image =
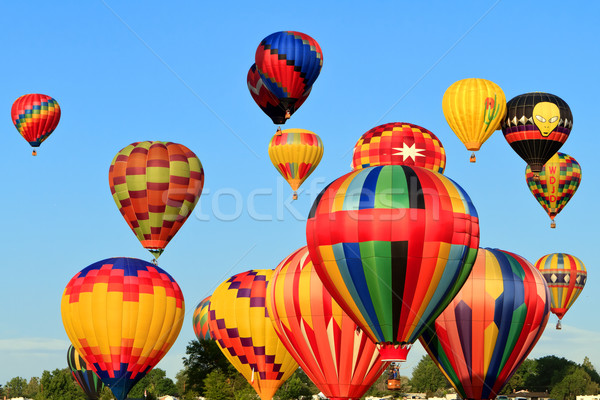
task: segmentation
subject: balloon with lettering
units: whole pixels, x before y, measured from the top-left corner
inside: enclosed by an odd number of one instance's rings
[[[67,352],[67,363],[73,377],[84,392],[88,400],[95,400],[99,399],[104,386],[102,382],[98,376],[79,354],[72,345],[70,345]]]
[[[530,190],[537,200],[547,213],[551,220],[551,227],[555,229],[556,225],[554,220],[557,214],[559,214],[575,193],[578,188],[581,181],[581,168],[578,162],[572,157],[566,154],[558,152],[545,163],[539,174],[539,179],[535,179],[533,172],[529,166],[526,167],[526,180]]]
[[[277,336],[265,305],[266,301],[267,286],[274,270],[252,270],[237,274],[219,285],[211,297],[209,308],[209,328],[212,336],[227,359],[249,382],[262,400],[270,400],[278,389],[291,375],[297,369],[298,365]]]
[[[318,277],[311,261],[307,248],[303,247],[285,258],[275,270],[268,286],[267,307],[278,336],[303,370],[322,393],[329,399],[360,399],[390,364],[382,361],[376,345],[352,320],[333,299]]]
[[[399,165],[388,165],[361,169],[342,176],[327,186],[316,199],[310,212],[306,230],[309,253],[318,274],[333,297],[344,310],[371,339],[382,345],[380,350],[384,360],[404,361],[410,347],[420,335],[429,321],[433,321],[452,299],[467,278],[477,253],[479,238],[479,224],[476,210],[466,192],[457,184],[443,175],[424,168]]]
[[[72,345],[87,363],[98,375],[104,384],[110,388],[117,400],[124,400],[132,387],[149,372],[164,357],[176,340],[181,329],[185,312],[183,295],[177,283],[169,274],[154,264],[139,259],[118,257],[102,260],[92,264],[79,272],[70,280],[64,291],[61,302],[62,321]]]
[[[446,164],[446,154],[443,145],[433,133],[422,127],[414,124],[402,122],[395,122],[380,125],[371,129],[361,136],[354,148],[352,164],[353,170],[374,166],[385,165],[403,165],[423,167],[442,174]]]
[[[453,83],[444,94],[442,102],[443,113],[450,127],[468,150],[473,151],[470,162],[475,162],[476,158],[474,152],[479,150],[483,143],[492,135],[494,131],[500,128],[500,124],[506,113],[506,100],[505,95],[501,88],[493,82],[485,79],[475,78],[468,78]]]
[[[559,150],[570,134],[573,124],[573,116],[567,103],[559,97],[550,93],[534,92],[517,96],[507,102],[507,114],[502,123],[502,130],[505,138],[517,154],[530,166],[535,178],[539,175],[545,163]]]
[[[283,31],[273,33],[262,40],[255,53],[255,64],[264,84],[274,96],[278,98],[284,109],[291,111],[292,107],[303,97],[312,86],[321,71],[323,60],[322,50],[316,40],[304,33],[292,31]]]
[[[423,332],[420,341],[431,357],[463,399],[494,399],[534,347],[542,334],[548,321],[550,304],[548,288],[543,278],[531,263],[516,254],[496,249],[480,249],[471,274],[460,291],[440,316]]]
[[[176,234],[192,212],[200,197],[204,181],[204,172],[201,162],[193,152],[183,145],[171,142],[150,141],[132,143],[118,152],[110,165],[109,174],[110,189],[115,203],[129,226],[144,248],[148,249],[157,259],[169,242]]]
[[[197,306],[193,314],[193,318],[192,319],[194,332],[198,340],[211,340],[210,332],[208,324],[208,313],[210,301],[210,295],[208,297],[202,300]]]
[[[565,314],[577,299],[584,287],[587,279],[587,274],[586,267],[580,259],[574,256],[564,253],[552,253],[542,257],[536,262],[535,266],[542,274],[550,288],[551,310],[558,318],[557,329],[561,329],[561,320]]]
[[[287,129],[277,132],[271,139],[268,150],[271,161],[275,167],[288,183],[294,192],[293,196],[294,200],[298,198],[297,191],[302,184],[317,167],[323,155],[324,150],[322,141],[318,135],[313,132],[303,129]]]
[[[39,147],[53,132],[58,125],[61,115],[61,111],[60,107],[55,99],[49,96],[42,94],[26,94],[18,98],[13,104],[11,110],[11,119],[18,131],[23,137],[34,149],[32,155],[37,155],[35,148]]]
[[[247,82],[248,88],[252,97],[256,103],[268,117],[272,120],[274,124],[284,124],[300,107],[308,97],[311,90],[310,88],[304,93],[300,97],[296,103],[286,109],[278,98],[270,92],[264,84],[256,68],[256,64],[253,64],[250,69],[247,76]]]

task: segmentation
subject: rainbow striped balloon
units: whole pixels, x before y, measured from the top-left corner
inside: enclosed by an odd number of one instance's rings
[[[479,224],[476,210],[465,191],[447,177],[424,168],[399,165],[388,165],[362,169],[342,176],[325,188],[317,198],[310,212],[306,230],[308,249],[318,274],[333,297],[371,339],[384,345],[381,350],[385,360],[403,361],[411,344],[415,342],[428,323],[437,317],[456,294],[468,276],[476,256],[479,240]]]
[[[493,399],[531,351],[542,334],[548,321],[550,307],[548,288],[543,278],[531,263],[518,255],[497,249],[480,249],[471,274],[460,291],[440,316],[424,332],[420,340],[429,354],[463,399]]]
[[[119,210],[142,245],[158,258],[168,244],[191,214],[200,197],[204,182],[204,171],[200,161],[193,152],[183,145],[170,142],[146,141],[131,144],[117,153],[109,167],[109,182],[112,195]]]
[[[297,199],[297,191],[301,184],[305,181],[318,165],[323,155],[323,144],[319,136],[313,132],[302,129],[287,129],[282,131],[278,131],[272,138],[269,144],[269,155],[272,162],[275,167],[289,184],[294,192],[294,199]]]
[[[235,275],[218,286],[211,297],[209,308],[209,328],[213,337],[228,360],[248,380],[262,400],[271,400],[276,391],[292,374],[298,366],[277,335],[265,306],[266,302],[267,285],[274,270],[252,270]]]
[[[125,399],[129,390],[153,368],[170,349],[180,332],[185,312],[183,295],[177,283],[168,273],[151,263],[133,258],[109,258],[90,265],[79,272],[70,280],[64,291],[61,302],[62,322],[73,346],[106,385],[111,389],[117,400]]]
[[[198,339],[199,340],[212,340],[208,324],[208,313],[210,301],[211,296],[208,296],[199,303],[196,308],[193,314],[193,326],[194,332]]]
[[[382,361],[376,344],[367,337],[333,299],[317,275],[309,256],[307,248],[303,247],[284,259],[275,270],[268,287],[267,306],[276,331],[283,343],[304,371],[326,397],[330,399],[360,399],[390,364]]]
[[[60,107],[55,99],[49,96],[42,94],[27,94],[18,98],[13,104],[11,110],[11,118],[16,128],[26,141],[33,147],[38,147],[53,133],[59,122],[61,115],[61,111]]]
[[[89,367],[85,361],[79,354],[72,345],[70,345],[67,352],[67,363],[73,377],[84,392],[88,400],[96,400],[100,398],[104,385],[96,373]]]
[[[557,330],[561,328],[560,321],[578,297],[586,284],[587,276],[586,267],[580,259],[574,256],[564,253],[552,253],[542,257],[536,262],[535,266],[543,275],[550,290],[551,306],[551,312],[558,316]]]

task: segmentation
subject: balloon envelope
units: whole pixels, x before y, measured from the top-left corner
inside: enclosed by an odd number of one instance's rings
[[[142,245],[156,257],[160,256],[164,249],[185,222],[193,210],[201,194],[204,181],[204,172],[200,161],[193,152],[183,145],[170,142],[147,141],[134,143],[120,150],[112,161],[109,171],[109,182],[112,195],[119,210]]]
[[[555,314],[560,321],[565,314],[579,296],[585,285],[587,278],[587,273],[586,268],[582,261],[576,257],[565,253],[552,253],[542,257],[537,261],[535,265],[545,279],[550,290],[551,312]]]
[[[33,147],[37,147],[50,136],[57,126],[61,116],[61,110],[56,100],[49,96],[42,94],[27,94],[18,98],[13,104],[11,110],[11,118],[16,128],[26,141]]]
[[[526,181],[531,192],[553,221],[557,214],[560,213],[575,193],[581,181],[581,168],[578,162],[572,157],[566,154],[558,152],[545,163],[539,174],[539,179],[535,179],[534,174],[529,165],[526,168]]]
[[[256,64],[253,64],[248,73],[247,78],[247,82],[248,88],[253,99],[266,115],[272,120],[274,124],[284,124],[291,115],[300,108],[300,107],[309,96],[311,88],[302,94],[295,104],[286,109],[282,102],[274,95],[269,90],[264,84],[256,68]]]
[[[447,177],[423,168],[397,165],[387,165],[362,169],[342,176],[325,188],[317,198],[310,212],[306,230],[309,253],[317,272],[334,299],[375,342],[384,344],[381,350],[385,360],[404,361],[408,347],[417,340],[427,323],[437,317],[456,294],[468,276],[476,256],[479,239],[479,227],[477,213],[466,192]]]
[[[298,366],[277,335],[265,306],[267,285],[274,270],[252,270],[235,275],[219,285],[211,296],[209,308],[209,330],[226,357],[254,388],[262,400],[270,400],[278,389],[292,374]]]
[[[567,103],[559,97],[550,93],[534,92],[516,96],[507,103],[507,114],[502,123],[502,130],[505,138],[514,150],[531,168],[534,174],[539,174],[544,164],[559,150],[570,134],[573,124],[573,116]]]
[[[501,88],[493,82],[485,79],[469,78],[454,82],[444,93],[442,104],[444,115],[450,127],[468,150],[475,151],[479,150],[482,145],[499,127],[506,113],[506,100],[505,95]]]
[[[67,354],[67,362],[70,370],[73,377],[82,389],[89,400],[94,400],[99,399],[104,386],[100,379],[90,366],[89,367],[83,358],[79,354],[72,345],[70,345]]]
[[[353,170],[374,166],[385,165],[403,165],[423,167],[442,174],[446,164],[446,155],[444,147],[436,136],[428,130],[415,124],[398,122],[380,125],[371,129],[361,136],[354,148],[352,164]]]
[[[193,326],[194,332],[198,340],[211,340],[210,332],[208,324],[208,313],[210,301],[210,295],[199,303],[194,312],[193,317]]]
[[[125,399],[129,390],[159,362],[172,346],[180,332],[185,312],[183,294],[174,279],[162,269],[151,263],[133,258],[109,258],[90,265],[76,274],[65,287],[61,302],[62,320],[67,334],[73,346],[106,385],[111,389],[117,400]]]
[[[423,333],[420,340],[429,354],[463,399],[491,399],[495,397],[533,348],[544,331],[549,315],[549,293],[543,278],[527,260],[515,254],[495,249],[480,249],[471,274],[460,291],[440,316]]]
[[[262,40],[255,53],[255,62],[259,73],[265,85],[281,102],[286,109],[291,107],[310,89],[320,73],[323,61],[322,51],[318,43],[310,36],[300,32],[290,31],[282,31],[273,33]]]
[[[367,336],[338,305],[324,287],[314,268],[309,256],[307,248],[303,247],[284,259],[275,270],[268,287],[267,306],[276,331],[283,343],[304,371],[326,397],[330,399],[359,399],[375,382],[390,363],[383,362],[375,344]]]
[[[269,156],[274,166],[289,184],[294,192],[294,198],[298,198],[296,192],[300,186],[310,175],[317,167],[323,155],[324,149],[323,144],[319,136],[313,132],[302,129],[287,129],[276,133],[272,138],[269,144]]]

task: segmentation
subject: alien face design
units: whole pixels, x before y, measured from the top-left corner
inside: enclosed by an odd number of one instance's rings
[[[540,102],[535,105],[533,112],[533,121],[540,131],[540,132],[543,137],[547,137],[557,126],[560,120],[560,111],[557,105],[553,103],[549,102]]]

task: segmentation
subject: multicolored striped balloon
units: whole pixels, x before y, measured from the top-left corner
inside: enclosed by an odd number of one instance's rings
[[[13,104],[11,110],[11,118],[16,128],[26,141],[33,147],[39,147],[52,133],[58,125],[61,115],[61,111],[60,107],[55,99],[49,96],[42,94],[27,94],[18,98]],[[37,154],[34,149],[33,155]]]
[[[551,227],[555,229],[556,225],[554,219],[558,213],[560,213],[575,193],[581,181],[581,168],[578,162],[572,157],[566,154],[558,152],[546,163],[539,174],[539,178],[536,180],[530,166],[526,166],[526,180],[530,190],[536,199],[548,214],[551,220]]]
[[[73,377],[82,389],[89,400],[95,400],[99,399],[104,386],[97,374],[89,367],[85,361],[79,354],[72,345],[70,345],[67,352],[67,363]]]
[[[202,300],[197,306],[193,314],[193,326],[194,332],[198,340],[212,340],[208,324],[208,313],[210,301],[211,296],[208,297]]]
[[[460,291],[440,316],[423,333],[420,340],[429,354],[463,399],[492,399],[496,396],[531,351],[544,331],[549,315],[549,297],[548,288],[539,272],[525,259],[515,254],[495,249],[480,249],[471,274]]]
[[[284,124],[301,106],[310,94],[311,88],[308,89],[293,105],[286,109],[280,100],[267,89],[262,80],[256,68],[256,64],[253,64],[250,69],[247,76],[247,82],[248,88],[252,97],[256,103],[262,110],[272,120],[274,124]]]
[[[586,268],[582,261],[576,257],[565,253],[552,253],[542,257],[536,262],[535,266],[542,274],[550,290],[551,310],[558,318],[557,329],[561,329],[561,320],[565,314],[579,296],[585,285],[587,278],[587,273]]]
[[[380,125],[371,129],[361,136],[354,148],[352,164],[353,170],[374,166],[387,165],[403,165],[423,167],[439,173],[443,173],[446,163],[445,149],[437,137],[430,131],[418,125],[402,122],[396,122]]]
[[[278,131],[272,138],[269,144],[269,156],[274,166],[289,184],[294,192],[293,198],[297,199],[297,191],[301,185],[317,167],[323,155],[324,149],[323,144],[319,136],[313,132],[302,129],[287,129],[282,131]]]
[[[98,375],[104,384],[111,389],[117,400],[124,400],[129,390],[153,368],[170,349],[180,332],[185,312],[183,295],[177,283],[168,273],[151,263],[133,258],[109,258],[90,265],[79,272],[70,280],[64,291],[61,302],[62,320],[67,334],[73,346],[87,363]]]
[[[277,335],[274,328],[265,305],[266,301],[267,286],[274,270],[252,270],[235,275],[219,285],[211,297],[209,308],[209,330],[226,357],[254,388],[262,400],[270,400],[278,389],[292,374],[298,366]]]
[[[317,275],[309,256],[307,247],[303,247],[284,259],[275,270],[268,287],[267,307],[275,328],[279,337],[303,370],[325,396],[330,400],[360,399],[390,364],[382,361],[375,343],[367,337],[333,299]]]
[[[193,152],[183,145],[170,142],[146,141],[133,143],[119,151],[112,161],[109,171],[109,182],[112,195],[119,210],[142,245],[158,258],[192,212],[200,197],[204,182],[204,171],[200,161]]]
[[[331,295],[373,341],[382,344],[381,352],[385,360],[404,361],[411,344],[415,342],[427,324],[438,316],[458,291],[468,276],[476,256],[479,240],[479,224],[476,210],[466,192],[449,178],[424,168],[398,165],[365,168],[342,176],[325,188],[317,198],[310,212],[306,230],[308,249],[316,270]]]
[[[262,40],[255,53],[255,62],[259,73],[265,85],[279,100],[285,109],[289,109],[310,89],[320,73],[323,62],[323,55],[319,44],[310,36],[300,32],[290,31],[282,31],[271,34]]]
[[[476,162],[475,151],[479,150],[483,143],[497,130],[506,114],[506,99],[503,90],[495,83],[486,79],[474,78],[468,78],[453,83],[444,94],[442,102],[443,112],[447,122],[455,134],[468,150],[472,151],[471,162]]]
[[[570,108],[566,102],[556,95],[539,92],[521,94],[508,101],[506,118],[502,121],[502,130],[505,138],[516,153],[529,165],[535,176],[540,173],[544,165],[561,147],[567,139],[573,126],[573,118]]]

